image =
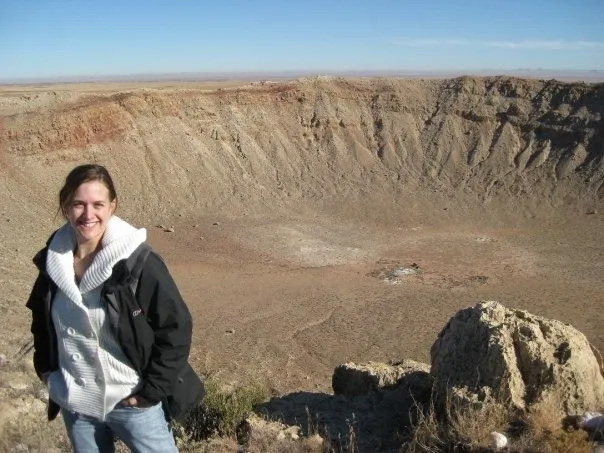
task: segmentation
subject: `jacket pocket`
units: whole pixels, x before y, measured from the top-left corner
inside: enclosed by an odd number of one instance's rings
[[[184,369],[178,376],[173,393],[166,398],[170,418],[178,420],[184,418],[189,411],[199,404],[205,393],[204,385],[191,366],[187,363]]]

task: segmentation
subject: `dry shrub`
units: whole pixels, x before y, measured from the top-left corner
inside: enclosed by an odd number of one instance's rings
[[[187,433],[182,425],[177,426],[175,432],[179,449],[183,452],[238,452],[243,451],[251,453],[321,453],[334,451],[328,443],[316,433],[305,437],[299,436],[299,427],[292,427],[251,414],[247,412],[245,420],[238,424],[234,432],[230,432],[222,435],[216,430],[212,436],[206,439],[195,440]]]
[[[359,451],[357,444],[357,440],[355,427],[354,420],[348,422],[347,451],[350,453],[358,453]],[[354,418],[354,413],[353,416]]]
[[[522,435],[514,444],[519,450],[549,453],[560,452],[568,452],[587,453],[593,451],[593,447],[590,442],[586,433],[582,430],[565,430],[563,427],[564,414],[553,399],[546,399],[534,405],[524,414],[523,421],[526,427],[526,431]]]
[[[528,411],[520,415],[509,411],[501,404],[484,404],[480,406],[470,406],[459,408],[448,399],[444,410],[437,411],[432,401],[427,409],[419,410],[411,434],[411,439],[405,446],[407,452],[480,451],[487,447],[490,432],[497,431],[508,435],[509,451],[549,453],[565,452],[588,453],[594,452],[594,446],[582,429],[567,431],[562,427],[563,413],[553,400],[545,400],[535,405]]]
[[[242,451],[235,438],[231,437],[221,437],[217,436],[206,440],[187,443],[187,444],[178,446],[179,452],[184,453],[203,453],[230,452],[234,453]]]
[[[438,452],[456,449],[469,450],[487,446],[489,439],[489,434],[494,431],[505,432],[509,422],[509,412],[504,405],[496,403],[469,404],[465,405],[453,404],[448,397],[443,410],[437,410],[434,401],[430,402],[427,408],[420,408],[417,413],[416,420],[412,427],[411,438],[406,446],[407,451]]]
[[[563,452],[582,453],[594,453],[594,448],[588,440],[586,434],[581,431],[566,432],[562,431],[552,433],[541,433],[536,436],[530,432],[522,436],[514,441],[514,451],[518,451],[530,453],[559,453]]]
[[[406,447],[406,451],[411,452],[437,452],[445,448],[448,443],[447,435],[447,431],[442,425],[437,416],[433,401],[432,400],[427,408],[418,408],[415,421],[411,429],[411,438]]]
[[[300,453],[304,452],[311,453],[334,452],[330,444],[319,434],[317,425],[313,421],[308,408],[306,408],[308,423],[308,429],[305,436],[301,434],[302,428],[299,426],[291,426],[277,420],[271,420],[265,416],[253,415],[248,418],[239,432],[239,437],[240,443],[245,444],[245,452],[256,453],[271,452],[278,453],[282,452],[289,453]]]
[[[479,407],[455,408],[449,415],[449,423],[459,443],[472,447],[488,445],[490,433],[494,431],[501,432],[505,431],[509,423],[509,413],[504,405],[497,403],[486,403]]]
[[[565,415],[551,397],[539,402],[531,407],[529,411],[525,415],[526,425],[529,433],[532,433],[533,436],[545,436],[556,433],[562,430],[562,421]]]

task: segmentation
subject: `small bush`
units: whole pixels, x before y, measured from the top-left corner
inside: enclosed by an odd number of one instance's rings
[[[238,427],[252,411],[254,407],[268,399],[268,393],[266,389],[258,385],[245,386],[238,386],[227,388],[214,379],[208,379],[205,383],[206,394],[201,404],[191,412],[182,424],[174,428],[178,438],[186,442],[209,438],[214,435],[229,436],[236,434]]]
[[[560,452],[564,451],[568,452],[585,453],[592,452],[593,448],[590,444],[587,434],[583,430],[567,429],[565,430],[562,423],[564,415],[561,410],[555,402],[551,400],[544,400],[534,406],[523,415],[522,420],[526,427],[526,430],[516,443],[519,447],[525,446],[525,450],[529,451],[550,452]]]
[[[562,426],[562,412],[552,401],[544,401],[525,412],[512,412],[506,409],[504,405],[495,403],[463,407],[457,407],[448,400],[442,410],[435,409],[435,403],[431,401],[427,408],[419,408],[408,441],[404,447],[407,452],[479,451],[488,447],[489,434],[493,431],[504,433],[508,438],[510,451],[541,452],[560,452],[564,451],[582,453],[593,452],[593,446],[583,430],[565,431]]]
[[[562,422],[564,415],[559,406],[551,399],[547,399],[535,404],[523,417],[529,433],[530,433],[534,436],[547,436],[551,434],[556,433],[562,430]]]
[[[412,429],[410,442],[406,445],[408,451],[436,452],[453,450],[464,451],[486,446],[489,440],[489,434],[494,431],[504,432],[508,424],[509,414],[504,405],[495,403],[487,403],[461,406],[453,404],[448,398],[442,410],[436,409],[434,401],[430,401],[428,408],[419,408]]]
[[[488,445],[490,433],[494,431],[503,432],[506,430],[509,423],[509,413],[504,405],[496,403],[486,403],[482,407],[476,408],[461,408],[452,412],[449,416],[449,422],[457,442],[465,446],[472,447],[483,446]]]

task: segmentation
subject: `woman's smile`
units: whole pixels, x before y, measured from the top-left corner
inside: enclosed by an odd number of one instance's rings
[[[78,220],[77,225],[86,229],[90,229],[99,224],[101,222],[95,221],[79,221]]]

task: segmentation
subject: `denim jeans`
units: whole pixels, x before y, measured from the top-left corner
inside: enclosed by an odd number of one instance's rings
[[[101,421],[82,415],[64,410],[61,411],[74,452],[79,453],[111,453],[115,452],[114,437],[121,439],[132,452],[145,453],[149,452],[166,453],[178,452],[171,432],[165,418],[161,403],[153,406],[141,408],[117,406],[107,416],[105,421]]]

